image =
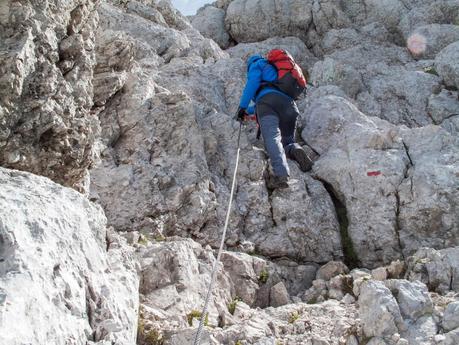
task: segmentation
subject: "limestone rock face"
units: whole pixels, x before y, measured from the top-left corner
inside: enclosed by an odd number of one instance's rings
[[[26,173],[0,168],[0,240],[1,269],[0,274],[0,310],[2,317],[0,325],[0,343],[5,344],[65,344],[69,341],[78,344],[115,342],[121,344],[132,344],[135,340],[137,329],[138,295],[139,283],[132,252],[115,234],[107,233],[106,219],[100,208],[75,191],[58,185],[45,178]]]
[[[110,37],[125,36],[124,42],[133,42],[134,49],[151,53],[153,58],[143,54],[137,57],[139,65],[131,69],[121,90],[108,99],[99,114],[102,132],[100,161],[91,171],[91,198],[103,204],[110,223],[119,231],[142,231],[150,234],[194,236],[202,243],[216,245],[224,218],[226,201],[231,181],[238,127],[229,114],[235,109],[241,91],[239,87],[243,80],[245,67],[241,51],[251,47],[234,49],[232,58],[218,48],[204,52],[196,47],[196,43],[206,45],[210,42],[201,36],[192,44],[187,30],[181,31],[152,23],[137,15],[124,13],[120,8],[105,4],[101,8],[101,26],[110,31]],[[236,196],[227,244],[233,248],[246,241],[253,244],[255,251],[269,257],[285,256],[310,261],[325,261],[342,258],[342,252],[338,224],[331,199],[321,183],[301,173],[292,161],[292,193],[274,192],[271,197],[264,179],[267,171],[266,157],[261,150],[253,146],[254,136],[244,130],[241,137],[242,151],[238,181],[241,186]],[[177,49],[156,47],[157,41],[153,37],[166,37],[178,44]],[[123,55],[110,56],[114,65],[118,59],[126,71]],[[304,45],[292,51],[299,56],[309,52]],[[284,39],[284,44],[294,47],[295,39]],[[275,43],[267,41],[259,45],[265,49]],[[124,52],[130,52],[130,44],[125,43]],[[137,35],[140,26],[144,31]],[[102,50],[103,61],[107,60]]]
[[[166,0],[49,1],[3,1],[0,10],[0,165],[31,171],[85,192],[89,199],[38,176],[2,169],[0,172],[0,266],[0,344],[61,344],[55,333],[74,344],[134,344],[136,332],[138,345],[191,343],[198,325],[224,223],[239,137],[240,157],[236,188],[225,245],[210,304],[202,343],[211,344],[373,345],[459,344],[456,312],[459,286],[459,115],[457,56],[459,9],[458,0],[346,0],[219,0],[186,19]],[[289,160],[291,174],[288,189],[272,190],[267,184],[271,171],[262,141],[255,140],[256,124],[233,121],[246,77],[246,58],[253,54],[264,54],[275,47],[290,51],[309,79],[308,91],[299,99],[298,140],[315,162],[312,172],[302,173],[296,162]],[[130,251],[111,228],[123,236],[136,251],[138,274]]]
[[[459,290],[459,247],[454,247],[441,250],[436,250],[429,248],[422,248],[415,253],[412,257],[408,258],[408,266],[406,274],[406,278],[410,280],[419,280],[426,284],[429,288],[429,290],[445,293],[450,290],[457,291]]]
[[[453,86],[459,89],[459,66],[458,62],[459,52],[459,42],[456,42],[449,45],[441,51],[437,56],[435,60],[435,65],[439,74],[442,78],[445,84],[449,86]]]
[[[234,0],[229,5],[226,11],[225,24],[232,37],[238,42],[252,42],[261,41],[274,36],[298,36],[301,38],[305,38],[308,28],[312,21],[312,1],[301,0],[275,1],[266,1],[262,2],[253,0]]]
[[[296,37],[288,37],[282,38],[278,37],[274,37],[260,42],[246,43],[241,43],[228,49],[227,52],[233,57],[243,59],[245,62],[249,56],[257,54],[266,55],[267,52],[272,49],[284,49],[288,51],[306,74],[313,67],[317,59],[302,41]]]
[[[455,175],[456,168],[450,170],[450,166],[457,166],[459,154],[457,150],[457,138],[437,127],[430,126],[419,129],[408,130],[404,128],[400,129],[380,119],[367,117],[347,100],[334,96],[327,96],[312,102],[304,114],[307,125],[301,135],[321,156],[313,168],[319,178],[330,183],[337,198],[345,205],[348,222],[348,231],[359,258],[365,266],[374,267],[376,262],[389,262],[404,255],[411,255],[421,246],[446,247],[457,246],[458,231],[456,219],[457,211],[457,179]],[[443,189],[446,193],[443,200],[436,192]],[[430,210],[425,216],[421,216],[421,208]],[[373,209],[371,215],[367,213],[368,205]],[[367,251],[368,246],[372,246],[372,250]],[[419,215],[416,220],[413,214]],[[436,234],[431,236],[433,230]]]
[[[28,171],[49,177],[56,182],[82,190],[86,188],[82,184],[91,161],[92,150],[95,134],[96,118],[89,113],[93,103],[93,92],[92,83],[95,60],[95,31],[98,21],[95,1],[83,0],[65,2],[51,1],[23,4],[13,1],[5,1],[1,6],[1,16],[0,93],[0,164],[6,167]]]
[[[410,35],[407,39],[408,48],[416,58],[430,59],[434,59],[439,52],[450,44],[459,40],[459,28],[457,25],[445,24],[431,24],[417,27]],[[417,39],[420,42],[416,42]]]
[[[227,48],[230,44],[230,38],[229,34],[225,30],[225,26],[224,22],[225,18],[225,11],[222,9],[216,8],[212,6],[206,6],[197,13],[192,19],[191,24],[204,36],[212,39],[223,49]]]
[[[212,252],[203,248],[194,241],[188,239],[173,241],[161,242],[140,250],[139,254],[141,267],[141,285],[140,289],[143,312],[143,318],[155,317],[155,326],[160,329],[174,329],[185,328],[193,323],[193,317],[200,318],[194,314],[201,311],[207,290],[213,263],[215,259]],[[227,273],[223,270],[219,269],[214,290],[216,294],[212,299],[209,308],[208,324],[217,327],[219,318],[227,318],[231,317],[227,306],[235,295],[233,286]]]

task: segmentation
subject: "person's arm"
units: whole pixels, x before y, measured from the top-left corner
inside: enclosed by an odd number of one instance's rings
[[[255,63],[250,66],[247,76],[247,81],[243,93],[241,97],[239,106],[243,109],[247,109],[249,105],[251,100],[255,98],[257,90],[259,89],[262,79],[262,71],[261,66],[257,63]]]

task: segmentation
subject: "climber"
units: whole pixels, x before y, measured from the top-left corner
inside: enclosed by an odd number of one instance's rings
[[[247,61],[247,80],[236,116],[237,121],[244,121],[252,114],[256,111],[257,120],[259,124],[264,141],[265,147],[269,157],[274,175],[268,181],[268,187],[272,189],[277,188],[287,188],[290,173],[287,158],[293,159],[298,163],[301,170],[305,172],[311,170],[312,162],[301,146],[295,142],[294,137],[297,117],[299,113],[295,100],[307,85],[300,68],[286,51],[276,49],[269,52],[266,59],[259,55],[253,55]],[[255,107],[251,106],[252,102],[255,103]]]

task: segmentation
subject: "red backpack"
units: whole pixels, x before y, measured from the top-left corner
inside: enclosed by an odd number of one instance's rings
[[[295,62],[292,56],[287,51],[279,49],[274,49],[268,52],[267,57],[268,62],[272,65],[275,66],[278,72],[278,80],[272,84],[280,90],[296,100],[302,94],[306,87],[306,80],[300,67]]]

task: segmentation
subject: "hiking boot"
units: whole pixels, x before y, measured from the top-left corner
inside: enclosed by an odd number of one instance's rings
[[[304,172],[307,172],[311,170],[313,165],[312,161],[308,156],[304,149],[300,147],[294,147],[291,151],[290,155],[291,155],[292,159],[296,161],[299,165],[300,169]]]
[[[269,178],[267,182],[267,187],[270,189],[284,189],[289,187],[289,186],[288,182],[289,178],[288,176],[273,176]]]

